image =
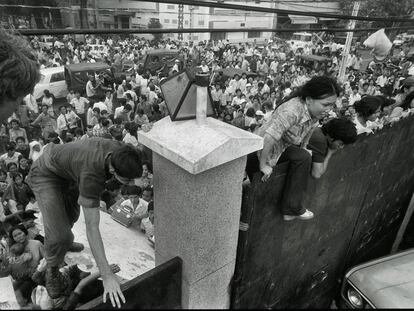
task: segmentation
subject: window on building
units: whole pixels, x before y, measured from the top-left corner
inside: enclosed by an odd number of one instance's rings
[[[187,21],[186,19],[184,23],[186,24],[184,25],[186,25],[190,24],[189,23],[188,19]]]
[[[192,36],[192,40],[198,40],[198,36]]]
[[[170,24],[170,20],[168,19],[164,19],[164,23],[168,24],[169,22]]]
[[[65,72],[60,72],[52,74],[50,81],[52,84],[52,82],[56,82],[65,80],[64,73]]]
[[[248,32],[248,38],[256,38],[260,37],[260,31],[252,31]]]
[[[177,19],[172,19],[172,24],[177,24],[178,20],[177,22]]]
[[[175,5],[167,5],[167,9],[171,10],[175,10]]]
[[[198,10],[199,8],[199,6],[193,6],[193,10]]]
[[[215,33],[211,33],[211,40],[216,40],[214,41],[223,40],[226,38],[226,33],[224,32],[213,32]]]
[[[260,31],[249,31],[247,34],[247,38],[259,38],[260,36]]]
[[[199,20],[198,23],[199,26],[203,26],[204,24],[204,20]]]

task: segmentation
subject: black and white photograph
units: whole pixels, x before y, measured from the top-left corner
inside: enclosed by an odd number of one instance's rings
[[[240,309],[414,309],[414,0],[0,0],[0,310]]]

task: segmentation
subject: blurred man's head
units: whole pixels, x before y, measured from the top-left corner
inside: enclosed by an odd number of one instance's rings
[[[32,92],[34,87],[40,78],[39,66],[37,60],[30,47],[28,42],[22,38],[0,29],[0,116],[0,122],[6,120],[12,113],[17,105],[22,101],[23,97]]]

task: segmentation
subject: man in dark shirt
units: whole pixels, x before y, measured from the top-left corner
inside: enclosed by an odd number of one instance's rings
[[[307,149],[312,151],[312,176],[317,179],[321,177],[325,173],[330,159],[337,150],[342,149],[345,145],[353,143],[357,140],[357,133],[355,125],[352,121],[344,118],[336,118],[330,120],[321,127],[316,128],[313,132],[308,144]]]
[[[92,138],[62,145],[50,144],[45,146],[43,153],[33,165],[26,180],[32,188],[43,216],[45,236],[45,258],[47,262],[46,279],[46,288],[50,297],[55,298],[61,295],[64,284],[59,271],[59,267],[73,242],[72,226],[78,219],[80,211],[79,206],[82,206],[85,219],[87,236],[90,247],[102,277],[105,290],[104,295],[104,303],[108,292],[113,307],[115,303],[120,307],[119,297],[125,302],[120,286],[107,261],[99,228],[100,196],[105,187],[105,182],[113,176],[120,182],[124,184],[133,184],[133,180],[142,175],[141,154],[134,148],[118,141],[101,138]]]

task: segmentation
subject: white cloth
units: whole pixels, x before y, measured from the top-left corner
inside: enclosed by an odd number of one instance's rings
[[[99,108],[101,113],[103,111],[101,110],[106,110],[108,113],[108,108],[102,101],[98,101],[100,102],[96,102],[93,106],[93,110],[95,108]]]

